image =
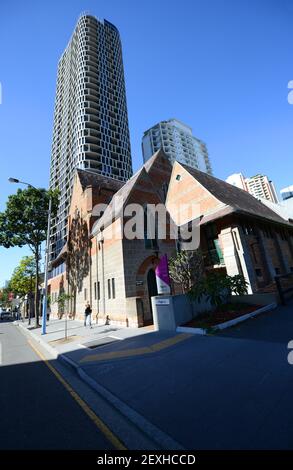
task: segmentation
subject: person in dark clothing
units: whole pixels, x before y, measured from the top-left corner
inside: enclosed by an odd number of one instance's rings
[[[85,307],[84,316],[84,324],[85,328],[88,322],[91,329],[92,327],[91,320],[91,316],[92,310],[90,305],[89,302],[87,302]]]

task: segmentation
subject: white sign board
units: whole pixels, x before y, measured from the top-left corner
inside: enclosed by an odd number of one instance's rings
[[[156,298],[155,301],[156,305],[169,305],[170,303],[170,299],[164,299]]]

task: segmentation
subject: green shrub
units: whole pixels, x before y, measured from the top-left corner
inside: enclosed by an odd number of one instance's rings
[[[226,274],[215,272],[203,278],[194,286],[190,289],[189,294],[191,300],[201,301],[203,297],[206,297],[214,307],[219,307],[228,302],[229,299],[232,293],[236,295],[243,295],[247,293],[247,286],[248,284],[242,275],[229,276]]]

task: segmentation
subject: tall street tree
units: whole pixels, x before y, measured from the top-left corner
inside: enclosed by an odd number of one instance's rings
[[[10,281],[10,287],[14,294],[17,295],[23,296],[34,291],[35,287],[36,268],[36,264],[34,256],[26,256],[21,259],[19,265],[15,269],[12,274]]]
[[[57,192],[29,187],[25,190],[19,189],[16,194],[9,196],[6,206],[6,210],[0,214],[0,245],[6,248],[14,247],[16,246],[21,247],[27,245],[31,250],[34,257],[36,267],[35,286],[35,312],[36,326],[39,326],[39,278],[40,270],[39,265],[41,257],[41,244],[46,238],[49,202],[50,197],[52,197],[52,217],[56,215],[58,203],[58,196]]]

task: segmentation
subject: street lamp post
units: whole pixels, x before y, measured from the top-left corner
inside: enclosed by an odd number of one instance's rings
[[[45,260],[45,264],[44,285],[43,306],[42,315],[42,334],[46,334],[47,314],[47,307],[48,285],[48,277],[49,255],[50,233],[51,219],[52,199],[50,196],[49,203],[48,215],[47,236],[46,243]]]
[[[43,297],[42,312],[42,334],[46,334],[47,314],[47,306],[48,284],[48,278],[49,256],[50,230],[51,222],[52,199],[50,196],[49,203],[48,214],[47,235],[46,239],[45,262],[44,285]],[[28,187],[33,188],[37,190],[37,188],[30,184],[19,180],[15,178],[10,177],[8,182],[27,185]]]

